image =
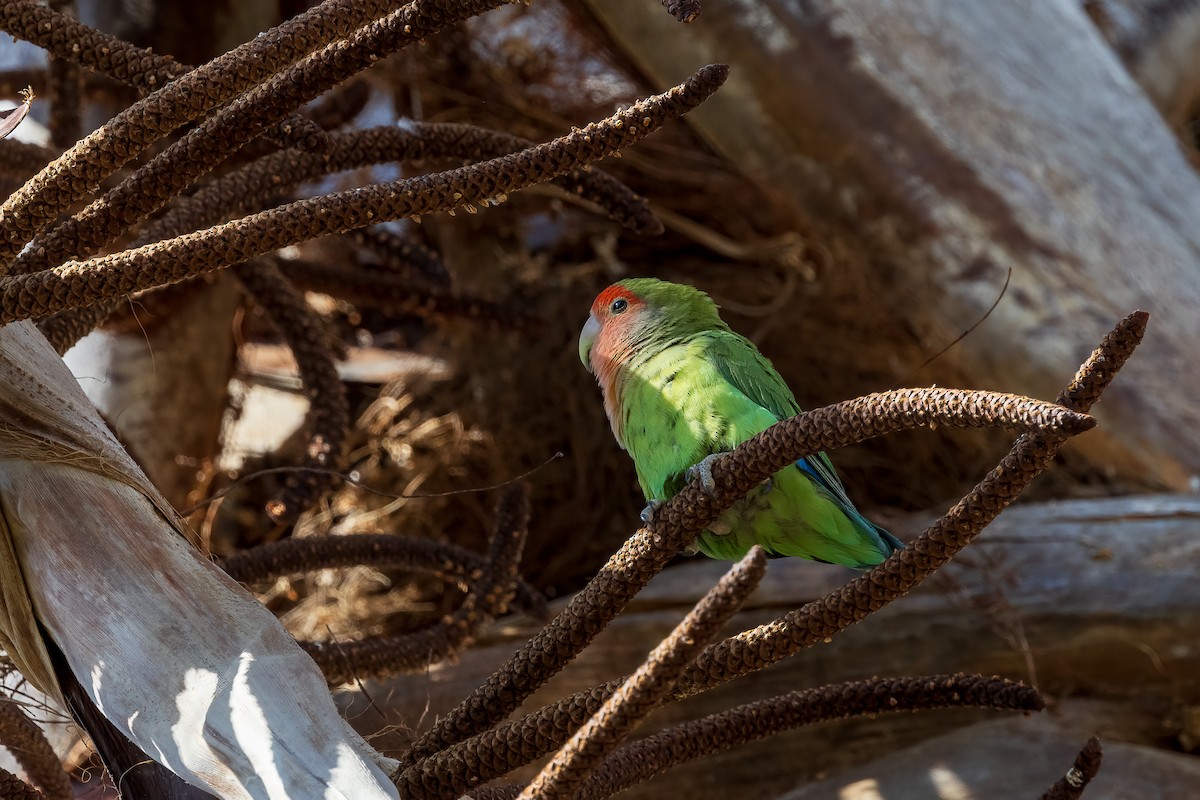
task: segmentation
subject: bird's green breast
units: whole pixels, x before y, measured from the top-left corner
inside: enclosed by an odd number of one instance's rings
[[[681,488],[685,470],[710,454],[729,450],[777,421],[774,415],[748,398],[724,378],[707,356],[702,336],[689,341],[675,344],[630,365],[619,388],[622,413],[622,443],[633,459],[643,491],[648,499],[667,499]]]

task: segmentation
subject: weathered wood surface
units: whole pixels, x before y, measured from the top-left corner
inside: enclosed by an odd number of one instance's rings
[[[959,732],[922,743],[783,796],[779,800],[904,800],[911,798],[967,800],[991,800],[995,798],[1037,798],[1067,771],[1090,734],[1045,715],[1028,719],[1009,719],[976,725]],[[1102,742],[1104,753],[1100,772],[1084,793],[1087,800],[1125,800],[1129,798],[1154,798],[1158,800],[1192,800],[1200,790],[1200,758],[1120,743]]]
[[[1183,495],[1064,502],[1011,508],[962,557],[922,588],[822,646],[807,651],[772,668],[653,715],[646,730],[794,689],[876,675],[909,675],[967,671],[1035,681],[1058,710],[1069,704],[1082,727],[1129,742],[1158,745],[1181,734],[1178,708],[1200,704],[1200,517],[1200,497]],[[688,766],[628,795],[648,798],[666,786],[686,788],[700,798],[767,796],[994,714],[988,712],[954,711],[904,715],[807,728]],[[722,573],[725,564],[693,559],[661,574],[576,662],[535,696],[527,709],[632,671]],[[535,630],[534,625],[517,618],[498,623],[460,663],[366,687],[372,702],[352,709],[351,718],[366,733],[390,724],[420,729],[453,706]],[[739,631],[772,619],[842,584],[850,572],[797,559],[773,560],[762,585],[730,627]],[[403,747],[403,732],[372,740],[386,752]]]
[[[1023,0],[998,4],[958,0],[816,0],[791,3],[711,1],[695,23],[680,27],[657,4],[633,0],[587,0],[584,4],[653,83],[666,85],[704,62],[731,64],[731,79],[715,97],[687,118],[718,151],[789,199],[806,215],[854,221],[864,237],[895,251],[901,274],[888,276],[898,310],[935,348],[979,321],[1013,270],[1006,298],[975,333],[945,355],[977,384],[1052,397],[1099,335],[1136,307],[1152,311],[1151,336],[1098,408],[1104,431],[1078,444],[1099,463],[1182,490],[1200,467],[1200,407],[1191,401],[1200,388],[1194,357],[1200,346],[1200,181],[1169,127],[1076,0]]]
[[[1189,119],[1200,112],[1200,3],[1189,0],[1085,0],[1083,6],[1113,46],[1133,75],[1173,128],[1185,136],[1196,136],[1190,129]]]

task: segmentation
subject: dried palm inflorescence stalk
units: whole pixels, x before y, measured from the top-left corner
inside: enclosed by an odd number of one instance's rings
[[[715,493],[710,495],[693,483],[658,510],[652,525],[637,532],[565,610],[450,714],[442,718],[402,756],[401,791],[407,796],[451,799],[563,746],[584,720],[597,713],[622,684],[617,680],[574,695],[508,724],[501,721],[576,656],[703,527],[765,477],[796,458],[917,425],[1026,427],[1031,430],[976,488],[906,548],[846,586],[783,617],[710,646],[678,677],[674,698],[712,689],[831,637],[914,588],[962,549],[1042,471],[1067,437],[1092,427],[1092,418],[1080,415],[1098,399],[1141,340],[1149,316],[1139,311],[1120,322],[1085,363],[1055,406],[1005,395],[941,390],[910,390],[869,397],[813,411],[775,425],[714,464]],[[802,724],[851,715],[878,713],[881,701],[892,710],[972,705],[1000,708],[1038,709],[1042,703],[1034,690],[1005,683],[980,692],[988,680],[976,675],[950,679],[948,695],[927,694],[915,703],[900,685],[876,680],[826,712],[793,711],[773,716],[764,707],[736,709],[721,719],[692,722],[664,733],[662,749],[615,751],[580,789],[582,797],[602,797],[685,761]],[[772,701],[785,710],[818,702],[813,696],[789,699],[785,696]],[[918,688],[938,679],[913,679]]]
[[[61,351],[128,295],[242,263],[313,237],[350,232],[385,220],[501,202],[509,192],[557,177],[643,230],[656,226],[639,198],[582,168],[637,141],[704,100],[725,80],[724,67],[707,67],[682,86],[541,146],[474,130],[438,137],[428,130],[406,135],[413,154],[361,147],[348,157],[364,162],[404,160],[432,149],[485,161],[445,172],[276,205],[283,187],[276,181],[270,196],[234,195],[216,203],[193,202],[187,212],[146,231],[132,249],[95,257],[256,138],[296,147],[287,158],[337,151],[332,139],[312,122],[294,116],[298,107],[386,55],[504,2],[372,2],[329,0],[208,64],[192,70],[88,28],[59,10],[20,0],[5,5],[0,28],[49,48],[56,60],[98,70],[133,84],[146,95],[99,130],[76,143],[0,204],[1,330],[0,502],[3,509],[1,632],[6,651],[27,678],[59,701],[73,701],[72,681],[120,733],[182,778],[222,797],[395,797],[383,760],[342,722],[325,689],[326,677],[269,612],[196,550],[189,532],[100,421],[48,343],[26,320],[61,315],[45,328]],[[503,507],[489,556],[441,568],[468,583],[467,600],[441,625],[412,636],[342,647],[308,646],[334,680],[412,668],[465,647],[486,621],[503,612],[514,594],[526,516],[521,498]],[[336,468],[347,418],[326,334],[273,262],[242,267],[239,274],[268,310],[297,354],[313,405],[311,463]],[[55,67],[55,141],[65,147],[77,122],[77,73]],[[189,121],[196,125],[76,215],[62,216],[122,167]],[[317,498],[326,481],[300,481],[271,510],[289,519]],[[14,146],[7,161],[25,167],[42,155]],[[338,166],[318,155],[295,180]],[[28,107],[5,116],[15,126]]]
[[[1101,764],[1103,751],[1099,739],[1093,736],[1085,745],[1066,774],[1043,794],[1041,800],[1078,800],[1091,780],[1098,774]]]
[[[690,484],[627,542],[562,613],[450,714],[437,721],[396,764],[370,749],[337,715],[324,683],[408,671],[460,651],[513,600],[537,607],[516,575],[529,510],[523,489],[506,493],[485,558],[450,547],[399,547],[369,536],[345,546],[284,546],[227,565],[244,577],[396,560],[467,586],[466,601],[434,627],[405,636],[371,638],[348,645],[297,644],[269,612],[195,549],[189,532],[105,427],[56,356],[129,295],[234,265],[296,351],[307,392],[315,399],[308,452],[312,465],[336,466],[347,417],[329,338],[287,279],[287,259],[250,261],[314,237],[355,232],[387,220],[486,206],[535,183],[557,179],[631,229],[651,233],[658,224],[641,199],[587,168],[703,102],[727,78],[724,66],[706,66],[680,86],[550,142],[534,145],[475,127],[426,125],[329,134],[296,113],[302,105],[386,55],[504,2],[328,0],[209,64],[190,69],[87,28],[69,16],[30,0],[4,3],[0,27],[50,49],[54,57],[128,81],[146,96],[47,166],[0,205],[0,323],[0,414],[0,642],[28,680],[60,700],[72,680],[117,730],[178,776],[222,797],[455,797],[551,751],[560,750],[533,784],[480,792],[531,797],[603,797],[686,760],[813,721],[885,711],[970,705],[1027,710],[1041,708],[1036,691],[1006,681],[967,675],[881,680],[794,693],[694,721],[633,744],[620,744],[652,708],[746,675],[839,632],[907,592],[955,555],[1042,470],[1064,440],[1094,425],[1085,412],[1139,341],[1146,315],[1130,317],[1107,339],[1056,406],[1010,395],[948,390],[901,390],[841,403],[780,423],[714,464],[712,494]],[[752,589],[764,566],[757,552],[732,571],[630,679],[611,682],[504,724],[509,714],[584,648],[705,525],[765,478],[796,458],[894,431],[930,425],[1016,428],[1025,434],[995,472],[911,546],[837,592],[766,625],[700,649]],[[294,198],[297,184],[331,171],[429,155],[465,157],[476,162],[455,169],[316,197]],[[392,281],[382,284],[394,306],[504,319],[482,301]],[[116,172],[188,122],[192,127],[73,217],[63,217]],[[183,198],[184,191],[253,142],[292,148],[258,157]],[[295,482],[272,510],[291,520],[326,487],[316,480]],[[301,262],[296,277],[330,291],[339,276]],[[45,152],[0,148],[0,166],[26,168]],[[72,106],[79,77],[64,68],[50,80]],[[155,215],[128,249],[97,255]],[[692,20],[699,2],[663,2],[677,19]],[[55,116],[61,144],[77,122],[68,107]],[[1094,774],[1099,749],[1081,754],[1080,776]],[[54,347],[24,319],[45,319]],[[51,793],[53,778],[34,778]]]

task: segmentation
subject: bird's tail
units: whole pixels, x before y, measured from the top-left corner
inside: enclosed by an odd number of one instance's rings
[[[868,523],[878,535],[880,539],[890,550],[886,555],[890,556],[892,552],[902,549],[906,547],[905,543],[882,527],[868,520]]]
[[[844,509],[858,533],[863,544],[869,543],[870,548],[874,551],[872,557],[858,564],[846,564],[857,569],[866,570],[887,559],[897,550],[905,548],[905,544],[887,530],[866,518],[861,512],[851,506],[849,509]]]

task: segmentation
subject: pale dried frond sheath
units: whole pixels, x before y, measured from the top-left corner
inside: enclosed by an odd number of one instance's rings
[[[40,636],[49,635],[98,709],[143,751],[190,783],[223,798],[396,798],[396,791],[380,765],[386,763],[338,715],[320,671],[270,612],[194,548],[177,517],[107,430],[55,352],[31,324],[21,323],[0,327],[0,577],[3,581],[0,639],[24,675],[48,694],[62,696]]]

